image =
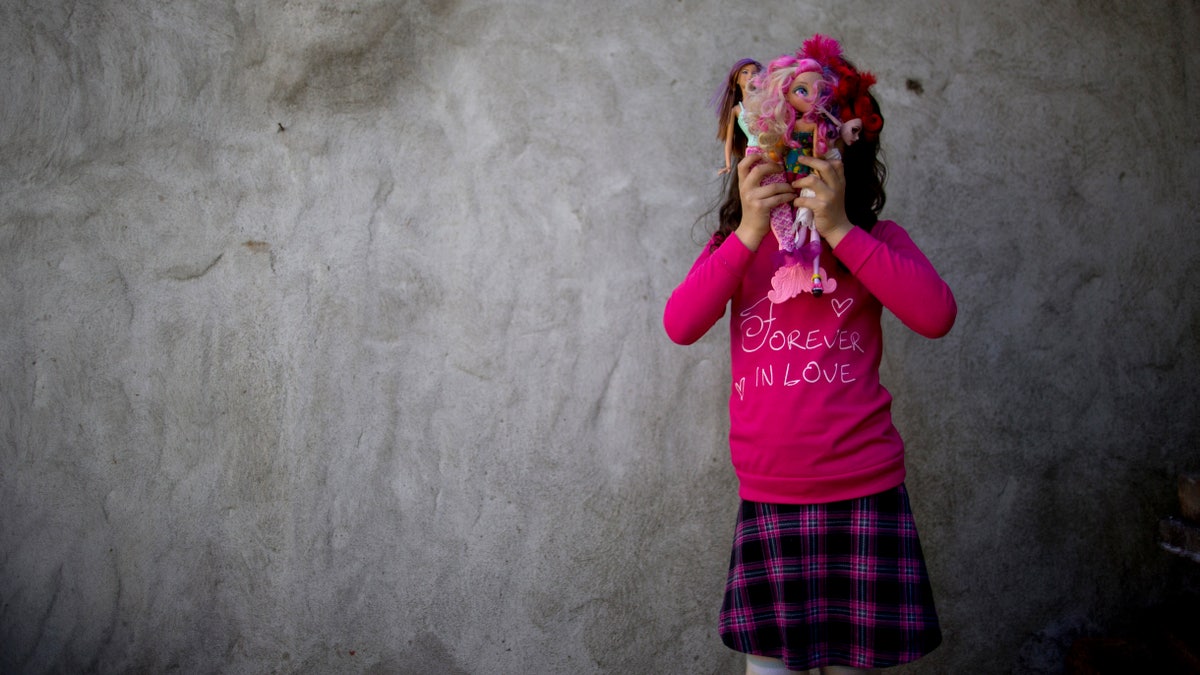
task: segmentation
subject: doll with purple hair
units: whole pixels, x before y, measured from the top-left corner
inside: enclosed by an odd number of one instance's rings
[[[751,80],[762,70],[761,64],[753,59],[745,58],[736,62],[726,77],[724,83],[714,96],[710,104],[717,108],[718,124],[718,140],[724,142],[724,166],[717,174],[722,175],[730,173],[733,165],[743,158],[748,146],[752,147],[756,145],[756,141],[745,125],[743,102],[747,95]]]

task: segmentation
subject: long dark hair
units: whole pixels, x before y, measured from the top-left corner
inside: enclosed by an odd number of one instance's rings
[[[881,150],[878,134],[870,139],[863,137],[845,149],[842,154],[846,181],[845,202],[847,215],[851,223],[869,232],[878,220],[886,202],[885,184],[888,170],[880,158]],[[711,250],[715,250],[740,224],[742,214],[738,178],[736,171],[726,176],[725,196],[724,201],[708,213],[716,212],[718,225],[712,237]],[[882,119],[880,108],[875,96],[869,96],[873,111]]]

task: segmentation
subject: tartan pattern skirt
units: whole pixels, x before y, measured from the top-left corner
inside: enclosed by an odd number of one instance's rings
[[[742,501],[736,529],[719,628],[724,644],[740,652],[781,659],[790,670],[803,670],[830,665],[870,668],[888,667],[916,660],[941,644],[941,633],[924,559],[905,487],[901,485],[878,494],[840,502],[807,505],[771,504]]]

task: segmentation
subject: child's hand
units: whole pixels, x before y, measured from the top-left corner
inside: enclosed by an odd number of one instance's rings
[[[801,156],[799,161],[814,170],[808,175],[791,184],[797,191],[807,188],[816,195],[811,197],[797,196],[793,203],[796,208],[806,207],[812,210],[814,215],[814,226],[820,236],[832,246],[836,246],[853,227],[849,220],[845,210],[845,183],[844,166],[841,160],[828,160]]]
[[[737,165],[738,175],[738,187],[741,200],[742,213],[741,222],[735,233],[750,250],[756,250],[763,237],[770,231],[770,212],[775,207],[789,202],[797,196],[792,186],[785,181],[763,185],[762,180],[770,175],[782,172],[784,167],[755,154],[745,156]]]

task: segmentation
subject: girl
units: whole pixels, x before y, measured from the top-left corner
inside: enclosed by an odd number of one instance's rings
[[[905,487],[904,445],[890,417],[890,395],[880,383],[878,371],[882,353],[881,313],[885,307],[917,333],[934,339],[949,332],[958,311],[951,291],[901,226],[877,217],[885,202],[883,165],[878,161],[879,107],[861,83],[870,79],[843,59],[835,42],[817,36],[796,57],[822,59],[839,105],[855,115],[858,141],[845,148],[843,158],[797,157],[810,173],[791,182],[763,182],[784,169],[764,154],[748,154],[737,166],[737,179],[720,211],[720,225],[666,305],[663,322],[671,340],[688,345],[704,336],[731,304],[730,450],[741,499],[719,628],[724,644],[747,655],[747,673],[851,673],[913,661],[934,649],[942,640],[932,594]],[[768,300],[780,246],[771,233],[770,213],[776,206],[812,209],[822,266],[838,275],[821,299],[805,293],[778,303]]]
[[[754,140],[747,130],[743,118],[743,102],[747,96],[751,79],[761,71],[762,67],[760,63],[751,59],[740,59],[733,67],[727,76],[723,87],[718,90],[711,103],[717,107],[718,123],[718,140],[724,141],[724,168],[719,171],[718,176],[730,173],[733,161],[739,161],[745,153],[748,145],[754,145]]]

